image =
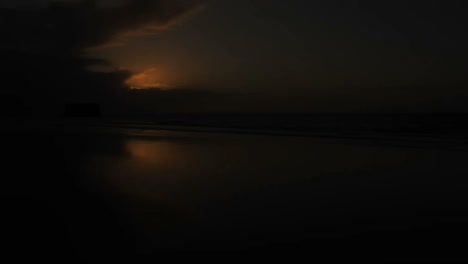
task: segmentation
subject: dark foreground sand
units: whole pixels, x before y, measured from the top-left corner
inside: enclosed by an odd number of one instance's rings
[[[39,258],[68,262],[137,262],[147,259],[155,261],[164,256],[232,254],[255,254],[267,258],[283,255],[290,257],[305,256],[310,260],[325,259],[432,260],[468,259],[465,253],[468,218],[468,155],[463,138],[443,137],[415,140],[408,136],[405,144],[400,140],[365,140],[286,136],[256,135],[229,133],[187,132],[182,129],[157,130],[138,127],[85,126],[76,125],[59,127],[35,126],[2,129],[2,235],[7,242],[2,249],[17,258],[33,254]]]

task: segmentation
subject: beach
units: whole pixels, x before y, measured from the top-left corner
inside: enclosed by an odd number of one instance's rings
[[[42,236],[53,236],[65,241],[67,251],[82,252],[81,257],[90,256],[144,258],[168,253],[191,254],[233,254],[256,253],[277,254],[281,252],[328,254],[339,251],[357,255],[364,249],[374,251],[382,259],[463,258],[455,238],[467,235],[468,168],[466,164],[467,152],[461,149],[419,144],[408,146],[370,141],[299,136],[230,133],[131,128],[116,128],[64,126],[60,129],[34,129],[3,132],[5,140],[3,150],[6,155],[4,203],[9,205],[6,214],[12,226],[27,226],[20,238],[33,237],[37,248],[42,250]],[[425,251],[414,250],[414,243]]]

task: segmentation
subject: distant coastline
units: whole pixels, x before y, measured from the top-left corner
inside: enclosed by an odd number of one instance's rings
[[[72,134],[81,133],[99,133],[138,136],[158,136],[160,131],[196,133],[221,133],[277,136],[294,136],[354,140],[385,144],[414,147],[430,147],[463,150],[468,149],[468,114],[456,113],[416,114],[273,114],[190,114],[173,113],[173,114],[111,116],[95,118],[66,118],[44,119],[3,119],[2,132],[10,131],[58,133]]]

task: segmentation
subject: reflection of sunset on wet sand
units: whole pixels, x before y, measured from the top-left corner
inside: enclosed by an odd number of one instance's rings
[[[126,144],[126,148],[130,154],[132,158],[134,158],[140,161],[145,162],[157,163],[161,162],[165,159],[167,159],[170,154],[170,148],[166,145],[169,143],[163,142],[156,142],[134,141],[127,141]]]
[[[408,208],[420,204],[427,205],[427,194],[439,189],[438,176],[441,168],[435,165],[434,160],[442,161],[447,167],[458,168],[459,173],[453,172],[455,178],[467,172],[460,157],[449,151],[435,151],[387,146],[369,146],[357,144],[342,144],[333,140],[305,138],[238,135],[212,135],[208,138],[196,134],[176,132],[173,137],[157,138],[138,137],[122,139],[119,143],[125,151],[118,155],[98,155],[88,167],[92,174],[102,179],[103,189],[108,190],[124,204],[131,205],[136,221],[146,228],[145,235],[154,241],[161,241],[156,232],[169,226],[178,229],[189,223],[192,229],[183,234],[183,242],[196,249],[205,248],[215,251],[229,249],[240,250],[256,247],[255,242],[266,243],[271,240],[284,244],[324,234],[330,237],[338,233],[345,239],[347,232],[361,232],[361,226],[349,224],[351,220],[364,221],[371,219],[378,225],[394,225],[393,220],[404,221]],[[178,239],[176,231],[174,237],[165,238],[161,243],[166,247],[168,242],[177,244]],[[380,200],[386,197],[397,202],[383,205]],[[111,145],[103,141],[96,144],[104,149]],[[275,237],[278,230],[285,233],[284,237]],[[243,243],[235,244],[236,240]]]

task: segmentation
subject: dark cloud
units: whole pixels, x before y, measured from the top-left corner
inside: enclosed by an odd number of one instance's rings
[[[128,71],[115,69],[109,61],[85,57],[85,49],[106,45],[122,35],[153,33],[168,27],[197,6],[191,5],[183,5],[174,1],[156,0],[129,0],[117,5],[100,5],[98,1],[84,0],[82,1],[53,1],[44,6],[29,5],[25,7],[0,7],[0,50],[2,79],[1,94],[19,98],[33,109],[53,108],[70,101],[88,101],[105,102],[109,105],[125,99],[119,97],[125,92],[125,80],[132,74]],[[105,72],[88,71],[94,66],[103,66],[113,69]],[[43,108],[39,105],[49,105]]]
[[[24,8],[6,8],[0,9],[0,34],[2,38],[2,48],[16,49],[44,53],[48,52],[55,54],[59,52],[68,53],[75,53],[83,51],[83,49],[103,45],[114,40],[120,34],[134,32],[148,32],[144,29],[151,30],[162,29],[196,7],[192,5],[180,5],[173,1],[155,0],[130,0],[121,5],[115,6],[100,7],[93,0],[85,0],[77,2],[52,2],[45,8],[28,7]]]

